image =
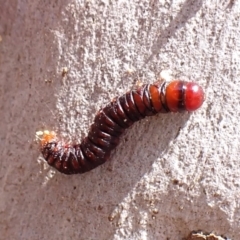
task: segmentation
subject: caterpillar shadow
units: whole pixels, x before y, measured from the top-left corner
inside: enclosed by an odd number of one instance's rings
[[[66,207],[71,209],[69,213],[72,222],[81,222],[81,226],[90,221],[93,228],[100,229],[111,222],[110,215],[114,210],[116,206],[122,202],[140,180],[145,175],[151,172],[153,163],[164,154],[168,147],[169,143],[177,137],[180,129],[184,126],[190,115],[189,113],[181,114],[177,113],[175,114],[163,114],[147,118],[137,123],[130,129],[126,133],[122,138],[120,144],[112,155],[111,160],[99,167],[87,173],[80,175],[76,175],[66,176],[62,174],[56,174],[53,181],[49,181],[48,188],[44,191],[47,202],[54,198],[56,209],[51,211],[57,212],[58,200],[57,195],[61,195],[65,202]],[[87,237],[88,232],[81,229],[81,237]],[[109,237],[114,233],[114,227],[109,230]],[[93,221],[92,215],[97,216],[95,221]],[[59,189],[57,194],[54,189]],[[98,222],[101,218],[101,223]]]

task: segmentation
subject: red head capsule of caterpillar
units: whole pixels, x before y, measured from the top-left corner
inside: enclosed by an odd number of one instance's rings
[[[204,92],[201,86],[200,87],[197,83],[191,82],[187,82],[178,80],[170,82],[166,87],[165,92],[165,103],[168,109],[172,112],[191,111],[189,112],[194,111],[201,107],[203,103],[204,99]]]

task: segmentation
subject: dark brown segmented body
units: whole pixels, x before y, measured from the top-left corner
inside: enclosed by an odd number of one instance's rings
[[[73,146],[66,145],[54,138],[47,141],[43,141],[41,149],[42,153],[48,164],[54,167],[59,171],[65,174],[73,174],[86,172],[102,164],[108,160],[111,152],[119,143],[120,137],[126,129],[130,127],[133,123],[146,117],[161,113],[183,111],[193,111],[200,107],[203,103],[204,95],[202,88],[195,83],[189,83],[181,81],[174,81],[169,84],[157,82],[153,84],[146,84],[115,99],[99,111],[96,116],[88,134],[82,141],[81,143]]]

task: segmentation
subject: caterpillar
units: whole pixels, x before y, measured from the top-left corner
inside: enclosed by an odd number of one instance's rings
[[[89,171],[104,163],[109,159],[111,151],[119,144],[120,137],[126,129],[133,125],[133,123],[149,116],[155,115],[159,113],[191,111],[194,111],[200,107],[204,100],[204,94],[203,89],[196,83],[176,80],[169,83],[159,81],[152,84],[146,84],[129,91],[123,95],[114,99],[104,107],[98,111],[87,135],[80,144],[70,145],[65,143],[59,139],[54,132],[44,132],[41,141],[41,153],[48,164],[52,166],[60,172],[66,174],[71,174],[84,173]]]

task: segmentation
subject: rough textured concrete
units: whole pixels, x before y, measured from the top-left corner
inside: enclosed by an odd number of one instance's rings
[[[51,1],[29,0],[0,0],[0,133],[0,146],[2,154],[0,169],[0,239],[67,239],[160,239],[180,240],[194,230],[212,231],[236,240],[240,238],[240,208],[239,204],[240,190],[240,137],[239,133],[240,125],[240,72],[239,68],[240,54],[240,1],[151,0],[127,1],[81,1],[65,0]],[[206,90],[206,100],[202,108],[194,114],[178,114],[160,115],[143,120],[130,129],[108,163],[84,175],[66,176],[55,172],[41,161],[38,145],[34,144],[35,132],[42,129],[56,130],[66,139],[77,140],[86,134],[97,110],[116,96],[133,87],[137,80],[152,82],[166,69],[170,69],[175,77],[199,82]],[[63,74],[64,68],[69,70]]]

